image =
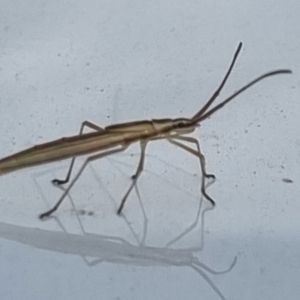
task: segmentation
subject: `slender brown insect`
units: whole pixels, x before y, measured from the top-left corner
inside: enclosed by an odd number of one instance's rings
[[[130,145],[136,142],[140,142],[141,154],[138,166],[136,171],[132,178],[132,182],[130,186],[122,200],[117,213],[121,214],[124,205],[130,193],[136,184],[138,179],[142,172],[144,164],[146,147],[148,142],[160,139],[165,139],[169,142],[198,157],[200,164],[202,174],[201,191],[204,197],[214,206],[216,202],[206,193],[205,184],[205,178],[215,178],[214,175],[206,173],[204,156],[201,152],[199,143],[197,139],[185,135],[190,133],[200,126],[200,123],[208,118],[237,96],[253,85],[265,78],[275,75],[292,73],[292,71],[287,69],[282,69],[269,72],[260,76],[241,88],[212,109],[208,110],[223,88],[230,74],[241,49],[243,43],[240,43],[235,53],[230,66],[223,80],[218,88],[204,106],[191,118],[163,119],[158,119],[130,122],[113,125],[102,128],[88,121],[82,123],[79,135],[64,138],[36,146],[7,157],[0,160],[0,175],[6,173],[18,170],[24,168],[71,158],[71,163],[65,180],[54,179],[52,182],[56,185],[61,185],[69,182],[74,163],[76,157],[95,152],[99,153],[88,157],[53,208],[44,213],[39,216],[41,219],[50,215],[57,210],[67,195],[86,167],[90,162],[112,154],[126,150]],[[88,127],[96,131],[91,133],[83,133],[84,127]],[[196,145],[196,150],[182,143],[184,142]]]

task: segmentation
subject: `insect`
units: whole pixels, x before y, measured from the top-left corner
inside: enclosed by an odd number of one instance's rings
[[[215,202],[206,192],[205,183],[205,179],[210,178],[214,179],[215,175],[206,173],[205,166],[205,157],[201,152],[198,140],[186,135],[193,132],[199,126],[201,122],[207,119],[244,91],[265,78],[276,75],[292,73],[292,71],[287,69],[281,69],[269,72],[262,75],[253,80],[217,105],[209,110],[210,107],[219,95],[223,88],[231,72],[242,47],[240,42],[229,67],[220,85],[203,107],[191,118],[182,118],[170,119],[172,118],[146,120],[123,123],[112,125],[102,128],[95,124],[88,121],[83,122],[78,135],[64,138],[32,147],[28,149],[7,157],[0,160],[0,175],[6,173],[29,167],[61,160],[71,158],[71,163],[65,179],[61,180],[57,179],[52,180],[53,184],[58,185],[62,185],[69,182],[76,157],[96,152],[96,154],[92,155],[87,158],[62,195],[53,207],[39,216],[42,219],[49,216],[57,210],[88,164],[93,161],[125,150],[133,143],[139,142],[141,151],[139,162],[135,173],[132,177],[132,182],[124,196],[118,209],[117,213],[121,214],[127,199],[138,180],[143,170],[145,158],[145,153],[148,142],[161,139],[165,139],[172,144],[196,156],[199,160],[202,175],[201,186],[201,192],[206,199],[214,206]],[[84,127],[88,127],[96,132],[83,133]],[[185,144],[184,143],[196,146],[196,150]]]

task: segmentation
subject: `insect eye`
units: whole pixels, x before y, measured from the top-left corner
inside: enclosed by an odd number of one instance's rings
[[[184,128],[185,127],[185,123],[183,122],[178,122],[177,125],[178,128]]]

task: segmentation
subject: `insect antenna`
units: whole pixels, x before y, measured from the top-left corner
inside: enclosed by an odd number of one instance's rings
[[[237,58],[239,54],[242,47],[242,43],[240,42],[236,51],[234,55],[233,59],[229,68],[223,80],[218,88],[207,102],[192,118],[192,120],[194,120],[197,122],[196,120],[203,115],[215,100],[219,95],[225,84],[233,68]]]
[[[196,118],[192,120],[198,123],[208,118],[209,117],[228,103],[240,94],[252,86],[265,78],[280,74],[291,74],[292,72],[291,70],[285,69],[279,69],[281,70],[277,70],[266,73],[253,80],[249,83],[234,93],[229,97],[219,104],[212,109],[202,115],[198,115],[197,118]]]

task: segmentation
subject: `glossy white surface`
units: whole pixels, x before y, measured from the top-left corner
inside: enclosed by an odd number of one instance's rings
[[[197,159],[162,141],[148,146],[145,170],[139,184],[143,207],[134,193],[125,206],[124,217],[116,217],[116,210],[138,161],[139,147],[133,146],[126,153],[94,163],[82,176],[70,194],[77,209],[86,212],[79,223],[68,198],[56,215],[67,232],[63,232],[56,219],[41,222],[36,216],[51,207],[62,192],[50,184],[51,179],[65,176],[69,161],[16,172],[0,177],[0,299],[221,299],[217,292],[191,267],[201,261],[215,270],[226,270],[237,255],[237,263],[230,272],[220,275],[207,274],[226,299],[298,299],[300,292],[299,279],[300,275],[299,124],[300,101],[299,82],[299,5],[297,1],[259,1],[215,3],[208,1],[54,1],[1,1],[0,92],[0,158],[40,143],[77,133],[84,119],[94,122],[101,126],[138,119],[191,116],[206,102],[223,78],[239,42],[243,42],[243,48],[230,78],[220,97],[222,99],[258,75],[277,68],[291,68],[294,75],[282,75],[268,79],[243,94],[204,123],[193,135],[200,140],[207,164],[207,171],[215,174],[218,180],[207,190],[218,205],[206,214],[204,225],[200,223],[190,232],[168,250],[165,245],[194,223],[199,205],[199,168]],[[90,267],[81,256],[100,260],[98,264]],[[201,245],[201,233],[204,233],[204,247],[202,251],[192,251]],[[84,159],[79,159],[76,166],[80,166]],[[112,237],[121,239],[117,244]],[[81,223],[86,233],[82,235]]]

